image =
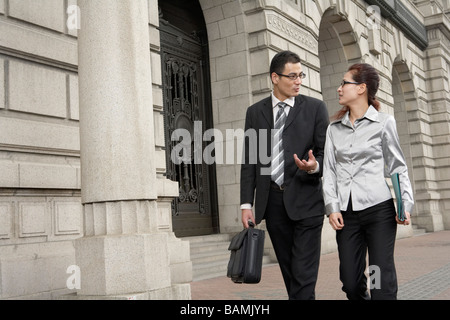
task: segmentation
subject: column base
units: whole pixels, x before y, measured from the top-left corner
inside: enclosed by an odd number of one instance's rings
[[[80,271],[80,287],[76,292],[82,296],[133,296],[128,293],[141,292],[152,292],[158,290],[163,291],[171,286],[171,281],[168,242],[168,235],[164,233],[149,234],[121,235],[85,237],[75,240],[76,254],[76,262]]]
[[[416,217],[413,217],[413,218],[418,226],[426,229],[426,232],[435,232],[444,230],[444,224],[442,215],[440,213],[438,214],[420,215]]]

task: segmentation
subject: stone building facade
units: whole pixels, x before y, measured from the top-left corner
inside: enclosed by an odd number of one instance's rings
[[[375,66],[381,75],[379,97],[384,111],[395,116],[416,199],[412,224],[432,232],[450,228],[450,40],[449,2],[445,0],[418,1],[302,0],[0,0],[0,299],[40,298],[91,299],[189,299],[192,268],[189,250],[189,236],[236,232],[241,230],[239,203],[239,155],[246,108],[272,92],[268,69],[271,58],[280,50],[290,49],[300,54],[306,76],[301,93],[325,100],[330,114],[338,110],[336,89],[349,64],[364,61]],[[335,250],[334,231],[325,222],[323,233],[323,253]],[[178,149],[177,128],[193,137],[192,148]],[[412,236],[412,227],[401,227],[398,237]],[[183,160],[189,151],[197,162]]]

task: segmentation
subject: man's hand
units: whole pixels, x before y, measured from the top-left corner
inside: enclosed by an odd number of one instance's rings
[[[245,229],[247,229],[249,228],[248,221],[250,220],[252,221],[254,225],[256,225],[255,220],[253,215],[253,211],[250,209],[242,209],[242,223]]]
[[[317,162],[312,150],[309,150],[308,157],[309,155],[308,161],[301,159],[298,158],[297,154],[294,154],[294,158],[295,162],[299,169],[307,172],[310,171],[315,170],[317,167]]]

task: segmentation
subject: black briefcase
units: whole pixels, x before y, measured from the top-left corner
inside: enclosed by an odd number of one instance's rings
[[[253,224],[251,223],[249,228],[242,231],[233,237],[228,248],[231,252],[230,255],[230,259],[228,264],[227,275],[234,283],[259,283],[261,279],[262,263],[264,247],[265,230],[255,229]]]

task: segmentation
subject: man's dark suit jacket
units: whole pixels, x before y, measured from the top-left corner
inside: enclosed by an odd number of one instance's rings
[[[295,105],[290,109],[283,133],[283,143],[285,155],[285,171],[284,180],[285,190],[283,194],[284,202],[288,216],[295,221],[324,214],[324,206],[321,182],[326,131],[329,123],[329,116],[324,102],[308,96],[299,95],[295,99]],[[245,125],[245,133],[252,129],[258,131],[256,146],[254,139],[246,138],[244,144],[244,157],[241,169],[241,204],[250,203],[255,206],[255,218],[257,225],[263,220],[267,204],[271,182],[270,167],[270,156],[272,152],[271,139],[271,130],[274,126],[272,100],[270,96],[249,107],[247,111]],[[295,163],[294,158],[294,153],[301,159],[307,159],[309,149],[312,149],[321,170],[313,175],[299,169]],[[267,146],[261,146],[259,141],[267,141]]]

